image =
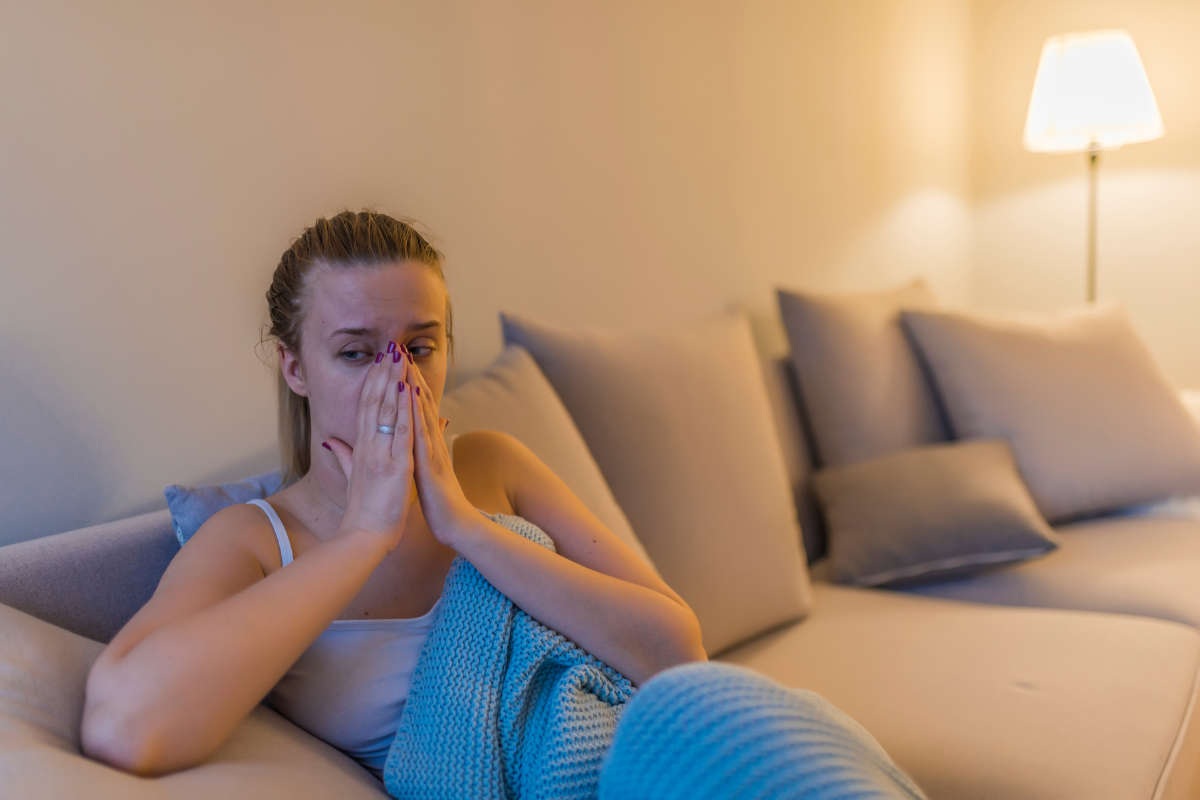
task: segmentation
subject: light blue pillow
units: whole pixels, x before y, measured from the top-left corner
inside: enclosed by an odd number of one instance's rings
[[[211,515],[228,506],[258,498],[264,498],[278,491],[282,483],[281,472],[277,470],[221,485],[192,487],[172,484],[164,489],[176,536],[182,547]]]

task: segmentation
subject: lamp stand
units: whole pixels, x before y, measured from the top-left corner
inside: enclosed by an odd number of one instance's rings
[[[1097,185],[1100,150],[1098,143],[1093,142],[1088,151],[1088,206],[1087,229],[1087,273],[1086,296],[1087,304],[1094,304],[1096,296],[1096,240],[1097,218]]]

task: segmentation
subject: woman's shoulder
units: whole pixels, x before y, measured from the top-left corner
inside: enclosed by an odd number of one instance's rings
[[[263,509],[252,503],[236,503],[219,510],[206,520],[189,541],[202,545],[204,549],[223,550],[233,549],[245,551],[254,556],[261,564],[266,575],[282,567],[282,557],[273,524]],[[271,498],[266,498],[267,503],[271,503]]]
[[[520,452],[526,448],[518,439],[504,432],[492,430],[476,430],[456,436],[452,443],[454,471],[464,492],[473,505],[490,513],[513,514],[511,490],[520,467]]]

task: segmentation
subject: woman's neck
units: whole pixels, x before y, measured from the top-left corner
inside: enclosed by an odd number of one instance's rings
[[[347,482],[339,468],[335,473],[314,457],[309,471],[300,479],[276,495],[289,511],[306,525],[313,534],[323,541],[330,539],[337,533],[345,513],[347,499]],[[419,503],[414,502],[410,509],[406,526],[424,527],[424,519]]]

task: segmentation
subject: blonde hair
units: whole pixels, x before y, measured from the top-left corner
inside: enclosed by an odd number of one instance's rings
[[[372,210],[353,212],[346,210],[330,218],[319,218],[299,236],[282,255],[266,294],[270,323],[265,326],[263,340],[274,339],[299,357],[301,344],[300,332],[304,318],[309,278],[314,266],[345,267],[382,266],[412,260],[427,264],[445,284],[443,257],[416,228],[413,220],[400,220]],[[284,379],[281,363],[276,363],[279,438],[283,485],[287,485],[304,476],[310,468],[311,420],[308,399],[293,392]],[[449,354],[453,356],[452,316],[448,293],[445,327]]]

